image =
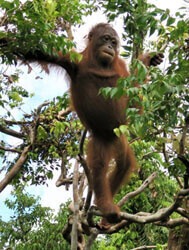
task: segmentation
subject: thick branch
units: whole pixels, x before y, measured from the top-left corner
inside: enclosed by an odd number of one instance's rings
[[[5,176],[3,180],[0,183],[0,191],[1,193],[4,189],[13,179],[18,173],[27,159],[28,153],[30,149],[31,146],[26,146],[23,150],[23,151],[19,158],[12,168],[10,170]]]
[[[142,224],[167,220],[167,219],[180,205],[184,196],[186,196],[189,194],[189,190],[181,190],[178,194],[176,199],[174,203],[169,207],[167,208],[163,208],[159,210],[155,213],[153,214],[149,214],[148,212],[147,216],[138,214],[135,214],[135,215],[127,213],[121,212],[121,217],[126,220]]]
[[[21,139],[21,138],[25,138],[25,135],[24,134],[11,129],[5,127],[1,125],[0,126],[0,132],[4,133],[11,136]]]
[[[181,212],[183,213],[179,207],[182,202],[184,197],[189,195],[189,189],[182,189],[178,194],[176,198],[174,203],[171,206],[167,208],[163,208],[159,210],[155,213],[149,213],[141,212],[134,214],[127,213],[125,212],[121,212],[121,217],[122,221],[112,226],[106,230],[103,230],[99,229],[99,234],[112,234],[118,231],[123,228],[127,227],[132,223],[137,223],[142,224],[153,223],[158,226],[163,226],[171,228],[174,227],[185,224],[189,225],[189,221],[188,216],[186,213],[184,214],[186,218],[182,218],[172,219],[168,218],[170,217],[172,213],[176,212],[181,214]],[[88,214],[90,216],[94,215],[101,216],[102,216],[102,213],[95,207],[91,207],[91,208]]]

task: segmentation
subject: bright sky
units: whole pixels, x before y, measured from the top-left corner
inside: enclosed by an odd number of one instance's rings
[[[52,99],[56,96],[65,91],[68,87],[64,79],[64,72],[51,72],[50,75],[41,74],[40,70],[34,69],[33,73],[28,75],[26,72],[21,78],[20,82],[28,91],[35,92],[35,96],[29,104],[29,101],[26,105],[27,111],[31,110],[41,103],[46,100]],[[35,187],[33,186],[29,188],[29,192],[36,195],[40,195],[42,205],[50,207],[57,210],[60,204],[66,201],[70,197],[71,199],[71,192],[65,191],[64,187],[56,188],[55,183],[59,175],[59,172],[56,172],[53,180],[48,182],[48,187],[45,186],[41,187]],[[88,32],[91,27],[97,23],[106,21],[105,16],[97,14],[93,14],[92,17],[86,19],[86,24],[81,27],[79,31],[74,31],[75,35],[75,39],[80,43],[83,43],[83,38]],[[183,0],[149,0],[149,2],[154,3],[157,7],[165,9],[168,8],[173,13],[177,11],[179,7],[186,5]],[[9,210],[2,204],[7,197],[8,199],[11,189],[9,185],[0,195],[0,216],[2,216],[4,220],[7,220],[11,215]],[[35,77],[40,75],[44,78],[41,80],[36,80]],[[119,25],[115,21],[115,26]],[[70,186],[70,191],[72,188]],[[27,69],[24,70],[27,71]]]

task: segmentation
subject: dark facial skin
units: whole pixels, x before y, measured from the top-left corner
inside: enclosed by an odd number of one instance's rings
[[[98,47],[97,54],[97,60],[100,64],[105,66],[106,64],[107,66],[110,65],[112,63],[115,57],[117,50],[118,40],[117,42],[117,37],[114,36],[108,33],[105,33],[105,34],[99,37]]]
[[[100,67],[106,68],[112,65],[113,62],[115,58],[118,54],[119,43],[119,39],[117,33],[112,28],[108,27],[104,27],[104,28],[98,30],[91,34],[89,34],[89,43],[92,45],[94,56],[95,59],[96,57],[97,63]]]

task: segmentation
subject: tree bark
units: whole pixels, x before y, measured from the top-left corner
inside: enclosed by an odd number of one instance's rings
[[[168,250],[189,250],[189,225],[185,225],[181,226],[180,230],[176,229],[178,230],[174,229],[170,230],[169,234],[168,245]],[[186,211],[189,211],[189,198],[187,199],[186,200],[186,207],[185,205]]]

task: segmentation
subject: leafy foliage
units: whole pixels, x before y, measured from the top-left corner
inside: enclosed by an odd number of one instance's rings
[[[23,2],[14,0],[16,1],[3,1],[1,5],[1,9],[6,12],[6,14],[1,25],[4,32],[0,32],[0,37],[5,38],[9,41],[9,45],[7,50],[4,49],[0,52],[3,62],[14,60],[14,56],[10,51],[15,51],[15,47],[18,48],[17,54],[19,54],[19,48],[22,48],[22,52],[28,53],[27,52],[37,48],[42,51],[52,54],[55,50],[57,51],[61,51],[64,53],[69,50],[73,47],[73,42],[67,39],[65,31],[70,25],[74,25],[82,22],[82,16],[88,12],[86,11],[90,11],[90,5],[80,3],[80,1],[76,0],[71,2],[67,0],[55,1],[48,0],[44,1],[42,0],[28,1]]]
[[[1,6],[3,17],[0,21],[1,26],[0,39],[4,41],[0,48],[0,55],[4,64],[16,63],[14,51],[26,53],[38,49],[51,54],[55,51],[61,51],[65,53],[72,48],[74,42],[70,40],[70,27],[81,24],[83,15],[91,14],[97,5],[103,7],[108,18],[112,21],[119,16],[123,21],[123,31],[124,49],[123,56],[131,58],[131,76],[126,79],[120,79],[115,88],[103,88],[100,93],[106,98],[119,98],[123,95],[127,95],[130,99],[126,113],[128,123],[115,129],[116,135],[126,134],[135,152],[139,164],[138,175],[133,176],[131,183],[116,196],[118,202],[125,194],[138,188],[149,175],[154,171],[158,172],[158,178],[143,193],[127,202],[122,211],[133,213],[141,211],[152,212],[172,204],[175,193],[182,183],[183,176],[186,172],[186,166],[180,159],[180,155],[189,162],[189,138],[187,132],[183,151],[181,145],[189,108],[189,74],[188,19],[184,11],[180,10],[173,17],[168,10],[162,10],[153,5],[141,0],[117,1],[75,1],[64,0],[58,1],[50,0],[16,1],[2,1]],[[19,173],[12,182],[14,186],[13,199],[6,201],[7,206],[16,213],[8,222],[0,221],[2,230],[0,247],[8,246],[17,249],[70,249],[62,237],[62,230],[69,216],[66,205],[61,207],[57,216],[50,209],[41,207],[38,199],[24,192],[24,183],[41,185],[53,177],[53,170],[64,167],[64,177],[68,177],[72,180],[73,174],[69,175],[72,159],[76,157],[79,151],[79,143],[82,127],[75,114],[68,112],[61,118],[58,113],[69,108],[69,95],[58,96],[52,101],[44,103],[28,114],[21,114],[22,106],[32,95],[19,85],[20,70],[8,75],[5,70],[1,70],[0,83],[0,107],[1,111],[0,124],[0,130],[6,135],[0,143],[0,155],[3,162],[1,171],[5,170],[7,172],[17,164],[21,154],[26,145],[32,145]],[[131,249],[143,245],[156,245],[156,249],[165,249],[168,237],[168,229],[151,225],[144,225],[133,224],[110,236],[99,237],[94,244],[93,249]],[[144,48],[165,53],[166,63],[162,69],[152,68],[146,69],[144,65],[137,60],[138,56]],[[10,135],[20,139],[15,147],[7,139]],[[12,116],[12,112],[19,112],[17,120]],[[73,51],[72,60],[78,59]],[[138,113],[142,107],[143,115]],[[137,82],[141,88],[135,87]],[[154,42],[153,36],[157,38]],[[149,79],[147,84],[145,79]]]
[[[43,249],[69,249],[67,244],[63,238],[61,233],[64,226],[66,222],[66,217],[68,213],[66,205],[60,207],[60,210],[56,216],[51,209],[47,207],[42,207],[39,202],[39,198],[36,198],[32,195],[28,194],[25,190],[25,186],[20,185],[19,187],[12,192],[12,198],[7,199],[5,202],[8,208],[14,211],[14,215],[7,223],[0,219],[0,233],[1,241],[0,245],[1,249],[7,248],[11,249],[20,250],[28,249],[26,250]]]

